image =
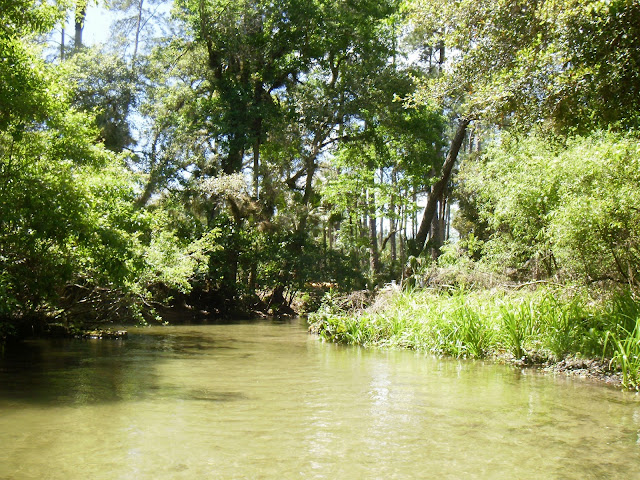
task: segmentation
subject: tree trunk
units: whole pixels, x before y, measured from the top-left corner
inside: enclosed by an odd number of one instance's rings
[[[149,177],[142,194],[135,202],[137,207],[142,208],[146,206],[151,198],[157,186],[159,180],[159,176],[163,166],[158,165],[158,151],[159,133],[156,131],[151,146],[151,150],[149,158]]]
[[[86,10],[87,2],[81,0],[77,3],[75,15],[75,27],[74,48],[77,50],[82,47],[82,37],[85,19],[86,17]]]
[[[446,231],[445,232],[445,241],[450,239],[451,219],[451,203],[447,202],[446,210],[445,227]]]
[[[143,4],[144,0],[140,0],[138,7],[138,14],[136,28],[136,33],[135,37],[134,50],[132,58],[132,66],[135,70],[135,64],[137,56],[139,45],[139,40],[142,26],[142,22]]]
[[[253,135],[253,181],[254,195],[256,199],[260,199],[259,184],[260,151],[263,129],[263,120],[260,115],[256,115],[252,125]],[[258,81],[254,86],[254,105],[259,107],[264,103],[265,91],[264,93],[262,83]]]
[[[237,288],[238,265],[240,253],[234,242],[233,245],[229,246],[226,251],[226,267],[223,274],[223,280],[224,284],[223,289],[227,290],[228,294],[231,296],[235,296]]]
[[[450,150],[445,160],[440,178],[433,186],[424,211],[420,226],[415,238],[415,246],[412,254],[418,256],[424,248],[439,201],[448,183],[468,126],[471,120],[463,117],[458,125],[455,135],[452,141]]]
[[[396,227],[398,223],[398,219],[396,217],[396,198],[395,193],[391,195],[389,210],[390,210],[390,245],[391,261],[396,263],[397,257],[396,232]],[[392,188],[395,189],[397,182],[397,173],[394,167],[391,177]]]
[[[442,246],[444,242],[444,223],[445,201],[445,194],[444,191],[438,203],[438,208],[436,209],[436,213],[433,218],[431,229],[429,242],[431,249],[431,255],[433,260],[437,260],[440,255]]]
[[[63,20],[61,35],[60,56],[60,61],[63,62],[65,58],[65,33],[64,22],[67,19]]]
[[[331,221],[329,221],[328,224],[328,236],[329,246],[329,250],[333,250],[333,225]]]
[[[149,202],[152,196],[156,186],[155,180],[152,173],[149,179],[145,185],[145,187],[141,195],[136,199],[135,203],[136,207],[140,208],[144,208]]]
[[[400,249],[399,253],[400,263],[402,266],[405,262],[406,256],[406,234],[408,226],[408,221],[406,209],[406,205],[400,205],[400,216],[399,220],[400,224]]]
[[[254,294],[257,288],[257,262],[252,262],[250,266],[248,285],[249,291]]]
[[[375,214],[375,198],[373,194],[369,193],[367,199],[369,216],[369,242],[370,264],[370,272],[372,277],[378,274],[380,269],[377,236],[377,226]]]
[[[411,225],[412,237],[415,238],[417,233],[417,221],[415,215],[411,215]],[[417,203],[417,195],[414,188],[413,194],[412,192],[413,200],[413,204]]]
[[[384,242],[384,211],[380,211],[380,216],[378,236],[378,244],[380,248],[379,252],[381,256],[386,242]],[[384,185],[384,172],[381,167],[379,171],[380,175],[380,185]]]
[[[260,138],[261,122],[261,118],[257,118],[254,122],[254,136],[252,149],[253,153],[253,170],[252,174],[253,188],[253,193],[256,200],[260,199],[259,169],[260,161],[260,150],[261,142]]]

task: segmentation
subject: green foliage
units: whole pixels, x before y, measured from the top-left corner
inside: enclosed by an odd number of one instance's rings
[[[533,136],[526,138],[504,137],[502,143],[491,146],[478,162],[464,164],[460,175],[463,193],[475,198],[476,216],[488,224],[489,234],[482,251],[484,260],[501,269],[506,267],[540,276],[559,274],[592,282],[608,279],[638,287],[640,217],[635,207],[640,201],[639,152],[636,137],[597,133],[587,138],[575,137],[564,144],[553,144],[543,137]]]
[[[610,125],[623,131],[640,128],[640,78],[638,74],[640,63],[638,48],[640,41],[640,4],[636,1],[624,0],[594,1],[586,2],[570,2],[571,7],[561,18],[562,24],[566,24],[566,45],[572,67],[562,76],[564,92],[569,97],[558,106],[566,123],[571,125],[579,122],[590,127],[601,127]],[[568,88],[576,89],[569,93]]]
[[[301,79],[313,77],[308,73],[317,68],[322,76],[333,69],[334,80],[342,62],[349,65],[352,56],[363,62],[365,55],[380,62],[381,45],[379,25],[382,18],[391,11],[392,2],[359,1],[356,6],[342,2],[338,3],[294,0],[271,2],[247,0],[236,2],[212,0],[205,2],[187,0],[176,3],[175,15],[185,23],[193,40],[206,49],[207,81],[202,86],[209,90],[208,115],[200,117],[207,126],[214,129],[224,155],[222,162],[223,171],[228,174],[240,171],[244,152],[257,148],[266,140],[269,133],[277,131],[281,124],[281,118],[287,116],[288,106],[284,100],[296,90]]]
[[[636,138],[602,134],[586,139],[575,139],[557,159],[564,166],[561,187],[558,192],[562,199],[549,228],[558,246],[558,258],[591,281],[610,278],[637,288],[640,284],[638,276],[640,272],[640,214],[636,206],[640,204],[640,148]]]
[[[85,48],[73,55],[66,65],[69,70],[70,81],[74,84],[73,104],[79,109],[94,114],[96,123],[100,130],[100,137],[107,148],[116,152],[122,152],[124,148],[132,145],[133,141],[128,120],[129,113],[136,104],[136,96],[140,83],[135,81],[133,72],[119,54],[110,54],[94,49]]]
[[[434,97],[453,105],[460,105],[465,114],[482,118],[497,125],[512,124],[527,129],[540,124],[562,131],[585,131],[617,125],[624,129],[638,126],[638,90],[640,86],[638,71],[639,7],[636,1],[567,0],[559,1],[464,0],[444,3],[431,0],[416,0],[410,3],[414,13],[417,41],[430,49],[443,44],[452,54],[447,57],[447,68],[441,69],[441,75],[430,83],[418,97],[419,101]]]
[[[397,2],[337,2],[262,1],[212,2],[177,1],[174,13],[175,26],[185,29],[184,38],[163,42],[151,54],[144,72],[150,80],[139,109],[146,118],[137,165],[147,176],[138,204],[166,208],[165,198],[171,198],[172,206],[194,224],[181,223],[180,234],[187,237],[212,228],[221,228],[220,249],[210,255],[208,272],[199,279],[197,288],[226,290],[231,297],[286,288],[288,292],[303,289],[308,282],[340,282],[341,289],[360,284],[362,277],[350,252],[331,251],[321,239],[327,228],[318,211],[317,176],[331,149],[342,139],[347,127],[360,121],[370,99],[381,90],[377,82],[408,82],[408,76],[379,79],[392,53],[391,28],[386,17],[393,12]],[[386,105],[393,104],[393,88],[384,92]],[[420,143],[412,152],[416,158],[423,154]]]
[[[92,138],[82,137],[86,130],[81,122],[83,118],[72,113],[57,119],[64,125],[60,128],[25,131],[19,141],[4,133],[0,139],[0,175],[3,180],[0,192],[0,234],[2,238],[1,262],[5,273],[4,288],[11,306],[5,304],[1,310],[8,312],[17,304],[28,310],[37,309],[42,302],[53,295],[57,287],[70,279],[77,240],[87,229],[90,204],[79,181],[84,180],[84,171],[103,167],[108,158],[91,144]],[[82,166],[81,162],[90,162],[96,165]]]
[[[40,49],[32,42],[26,39],[47,32],[63,17],[64,1],[62,7],[35,0],[1,0],[0,5],[0,71],[0,131],[4,131],[13,124],[12,130],[17,134],[24,123],[44,120],[47,114],[56,108],[58,99],[62,92],[61,88],[51,82],[51,70],[40,57]]]
[[[451,345],[453,354],[458,357],[463,357],[482,358],[486,356],[490,349],[494,332],[492,326],[482,321],[479,313],[475,310],[463,302],[454,302],[459,304],[453,308],[452,323],[452,337],[456,339]]]
[[[588,295],[589,291],[577,291],[548,287],[530,291],[462,291],[437,293],[427,290],[399,291],[390,295],[386,292],[367,310],[340,312],[327,307],[310,316],[310,329],[328,341],[383,347],[400,347],[459,357],[481,358],[485,356],[503,357],[507,351],[513,360],[523,363],[558,362],[569,356],[597,358],[602,357],[611,358],[610,365],[619,368],[626,386],[637,387],[640,380],[640,346],[637,327],[640,305],[636,298],[624,292],[595,300]]]
[[[369,230],[373,219],[387,218],[394,236],[402,231],[400,225],[417,213],[413,195],[428,190],[443,161],[441,153],[444,122],[442,114],[433,106],[408,107],[397,101],[397,96],[404,96],[416,88],[410,73],[392,65],[380,72],[379,78],[372,82],[361,100],[363,107],[357,116],[361,121],[356,121],[345,131],[347,140],[339,144],[331,163],[332,169],[326,174],[321,190],[323,203],[331,217],[341,220],[332,223],[338,227],[338,241],[340,246],[363,258],[369,254],[370,284],[377,284],[385,274],[389,279],[396,279],[400,269],[396,258],[387,259],[384,268],[380,268],[378,249],[387,243],[383,240],[374,245]],[[369,226],[361,227],[360,220],[369,218]]]
[[[469,195],[474,197],[479,211],[478,217],[489,225],[493,235],[484,246],[484,255],[492,262],[516,268],[530,261],[547,260],[549,256],[550,240],[547,233],[548,217],[551,211],[557,203],[557,193],[558,181],[553,177],[558,170],[548,162],[553,149],[548,143],[536,138],[531,137],[521,142],[505,140],[501,145],[487,151],[479,163],[466,163],[461,171],[460,178],[465,193],[459,195]]]
[[[532,311],[532,305],[521,302],[522,303],[514,308],[509,308],[505,305],[501,305],[500,310],[500,314],[503,324],[502,328],[505,334],[505,342],[511,354],[517,359],[521,359],[525,353],[524,345],[526,340],[531,337],[534,331],[534,327],[533,322],[535,317]]]
[[[187,293],[191,290],[193,280],[203,275],[210,255],[221,248],[218,243],[219,235],[218,230],[212,230],[187,244],[172,231],[168,230],[166,225],[155,225],[149,246],[143,246],[141,253],[145,256],[145,269],[137,277],[136,282],[144,287],[161,285],[173,291]]]
[[[615,366],[621,370],[623,377],[623,384],[628,387],[633,387],[640,388],[640,329],[637,323],[632,332],[624,331],[624,336],[620,337],[614,333],[609,333],[607,340],[610,340],[613,351],[613,355],[610,364]]]
[[[519,1],[401,2],[420,14],[411,20],[421,49],[443,53],[446,65],[409,65],[400,45],[407,29],[397,1],[183,0],[176,2],[171,27],[181,35],[158,40],[157,47],[143,57],[135,44],[134,60],[93,49],[79,50],[61,66],[44,63],[34,37],[49,32],[73,5],[17,0],[0,0],[0,193],[0,316],[11,318],[42,311],[57,313],[73,302],[64,285],[90,290],[97,300],[129,302],[138,314],[154,300],[187,293],[195,286],[201,293],[221,289],[232,299],[272,291],[272,298],[320,285],[341,289],[362,288],[368,268],[370,284],[398,275],[411,239],[406,238],[417,209],[415,195],[426,193],[439,173],[446,127],[442,112],[456,112],[519,131],[593,132],[596,127],[622,131],[637,125],[637,2]],[[638,147],[635,136],[597,133],[550,142],[546,132],[525,137],[496,131],[501,141],[463,167],[458,198],[465,217],[460,244],[445,246],[439,262],[414,269],[412,279],[418,284],[436,269],[448,271],[447,290],[475,284],[488,268],[509,269],[512,275],[612,281],[640,288]],[[601,349],[598,337],[609,325],[593,322],[590,341],[574,323],[581,311],[547,302],[527,307],[541,319],[525,323],[525,310],[498,314],[507,334],[498,334],[497,322],[485,329],[484,313],[457,298],[439,313],[453,321],[432,322],[434,337],[443,340],[428,347],[457,355],[484,356],[496,341],[516,355],[538,347],[559,355],[577,348]],[[406,336],[397,322],[384,328],[400,344],[410,344],[417,334]],[[346,331],[367,341],[381,340],[370,322],[362,335],[354,323]],[[136,118],[137,150],[132,157],[114,154],[134,145],[130,119]],[[375,236],[373,226],[384,217],[392,234]],[[544,341],[536,338],[533,327],[548,331]],[[137,39],[142,27],[132,16]],[[379,252],[393,241],[393,253]]]
[[[412,108],[402,108],[398,102],[393,102],[393,91],[389,91],[385,100],[378,104],[369,105],[369,117],[365,118],[364,126],[354,127],[351,141],[343,145],[336,155],[334,163],[339,174],[330,180],[322,190],[327,202],[343,208],[354,205],[354,200],[343,192],[359,193],[366,188],[375,188],[380,205],[388,204],[391,196],[397,197],[397,203],[408,199],[402,193],[406,190],[422,191],[428,188],[435,173],[441,166],[442,135],[444,128],[444,119],[438,112],[426,107]],[[379,169],[392,171],[396,181],[385,184],[376,179]]]
[[[191,243],[178,240],[170,230],[167,220],[134,207],[135,185],[121,158],[115,157],[93,143],[95,135],[86,135],[86,117],[71,113],[62,119],[66,122],[63,129],[52,128],[24,133],[20,143],[5,135],[0,144],[0,176],[4,179],[0,193],[0,223],[2,275],[0,301],[0,314],[6,317],[55,309],[60,303],[63,287],[69,283],[79,282],[85,285],[109,286],[141,294],[151,285],[160,281],[171,288],[188,289],[188,283],[203,255],[211,249],[212,233]]]
[[[544,322],[541,326],[547,333],[542,345],[558,358],[562,358],[569,353],[573,351],[579,351],[580,347],[580,337],[584,335],[583,320],[589,320],[583,304],[581,303],[580,299],[571,299],[567,301],[560,302],[554,297],[550,295],[543,299],[538,308],[540,322]]]
[[[142,210],[135,206],[137,179],[126,166],[124,157],[111,154],[99,140],[101,135],[94,117],[93,104],[85,105],[87,112],[77,112],[69,102],[74,94],[69,65],[57,66],[44,63],[29,38],[30,32],[43,33],[61,18],[57,7],[20,2],[4,2],[2,12],[4,19],[0,48],[10,61],[0,65],[2,112],[0,122],[0,317],[11,324],[33,315],[75,316],[84,304],[94,307],[88,318],[125,312],[129,320],[131,315],[144,316],[153,291],[159,283],[166,289],[188,291],[191,281],[216,245],[217,232],[212,230],[186,240],[177,237],[168,217],[161,212]],[[88,75],[89,64],[102,62],[87,60],[88,52],[75,57],[83,72]],[[24,7],[27,11],[17,15],[16,10]],[[12,328],[3,328],[3,335]]]
[[[640,389],[640,301],[628,291],[613,297],[605,316],[609,321],[604,327],[606,331],[603,348],[603,356],[611,358],[610,365],[614,365],[622,372],[624,385]]]

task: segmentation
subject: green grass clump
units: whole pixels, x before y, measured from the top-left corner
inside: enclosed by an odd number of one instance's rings
[[[621,371],[623,385],[640,390],[640,302],[630,294],[626,293],[615,297],[611,303],[605,317],[608,323],[604,341],[603,356],[611,358],[610,363]]]
[[[547,287],[526,291],[514,290],[434,292],[429,290],[399,291],[386,300],[383,306],[347,313],[320,311],[310,317],[310,329],[329,341],[367,346],[408,348],[443,355],[468,358],[509,357],[515,360],[540,359],[559,361],[568,356],[610,359],[610,367],[621,371],[625,386],[636,388],[640,385],[640,301],[629,293],[619,293],[607,299],[594,300],[589,296],[589,292],[557,287]]]
[[[501,323],[501,329],[503,336],[503,341],[508,350],[517,359],[522,359],[525,355],[525,343],[534,336],[536,329],[535,320],[537,317],[532,303],[523,301],[515,304],[503,304],[499,307]]]
[[[622,381],[624,386],[640,388],[640,321],[631,332],[622,329],[625,335],[621,337],[614,333],[607,332],[607,340],[611,341],[613,352],[610,365],[615,365],[622,373],[623,379]]]

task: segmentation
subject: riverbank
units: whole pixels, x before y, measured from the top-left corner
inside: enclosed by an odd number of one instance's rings
[[[176,291],[166,291],[161,297],[165,300],[149,302],[141,296],[126,296],[115,290],[99,289],[90,292],[87,298],[82,287],[72,286],[67,288],[67,293],[60,309],[44,308],[36,312],[29,312],[7,317],[0,316],[0,347],[7,342],[14,342],[29,338],[116,338],[120,327],[147,325],[205,324],[226,321],[230,319],[248,319],[268,317],[284,317],[297,316],[290,302],[272,291],[251,294],[237,295],[232,291],[193,289],[187,294]]]
[[[470,291],[429,289],[408,291],[392,288],[382,291],[368,308],[343,308],[346,302],[329,298],[318,312],[310,315],[310,330],[327,341],[371,347],[406,348],[446,356],[473,358],[490,358],[515,365],[537,367],[549,372],[579,375],[638,390],[640,385],[640,301],[626,291],[595,298],[590,290],[554,285],[531,285],[526,287]]]

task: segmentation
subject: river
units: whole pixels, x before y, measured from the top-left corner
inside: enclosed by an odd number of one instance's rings
[[[539,374],[487,362],[440,359],[408,351],[381,351],[327,344],[308,334],[302,320],[286,322],[259,321],[199,326],[181,326],[132,329],[126,340],[32,340],[18,349],[8,349],[0,360],[0,480],[49,479],[428,479],[618,479],[640,479],[640,396],[587,381]]]

